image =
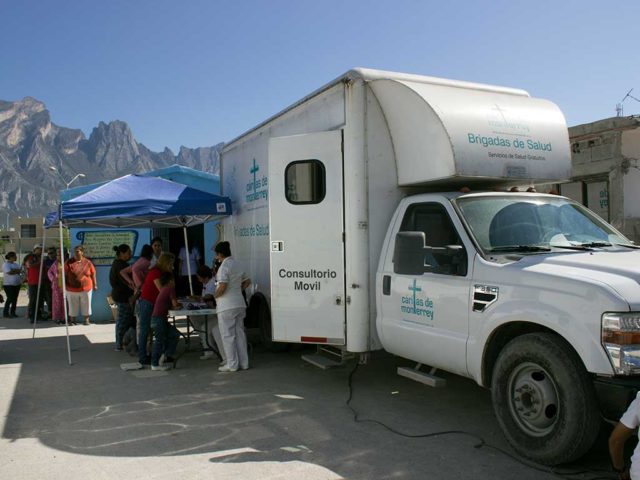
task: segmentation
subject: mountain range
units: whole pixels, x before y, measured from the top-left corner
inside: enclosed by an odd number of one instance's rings
[[[87,139],[81,130],[58,126],[51,122],[50,114],[43,102],[30,97],[17,101],[0,101],[0,210],[5,214],[38,216],[55,209],[59,198],[59,191],[66,188],[66,183],[80,172],[86,176],[72,185],[89,184],[109,180],[128,174],[145,172],[177,164],[215,174],[219,174],[219,154],[224,143],[209,147],[191,148],[181,147],[176,156],[168,147],[161,152],[154,152],[136,141],[131,130],[125,121],[116,120],[108,123],[100,122]],[[60,173],[51,170],[52,166]]]

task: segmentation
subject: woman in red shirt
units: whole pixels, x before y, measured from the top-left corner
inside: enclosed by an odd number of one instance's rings
[[[65,279],[70,321],[74,324],[79,313],[83,316],[85,325],[90,325],[89,317],[92,313],[91,309],[92,291],[97,290],[96,271],[94,266],[90,260],[84,256],[84,248],[81,244],[74,248],[74,257],[67,261],[64,268],[65,274]]]
[[[161,275],[166,272],[172,272],[175,258],[174,254],[168,253],[162,253],[158,259],[154,267],[150,269],[145,278],[138,303],[139,328],[138,335],[138,352],[139,362],[143,367],[151,364],[150,356],[147,350],[147,340],[149,333],[154,304],[161,288],[160,279]]]

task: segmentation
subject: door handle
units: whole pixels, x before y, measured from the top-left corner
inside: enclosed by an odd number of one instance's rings
[[[383,295],[390,295],[391,289],[391,276],[389,275],[384,275],[383,278]]]

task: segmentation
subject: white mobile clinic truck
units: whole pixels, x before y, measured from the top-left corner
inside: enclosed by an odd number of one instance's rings
[[[496,416],[509,442],[520,454],[546,464],[563,463],[583,455],[593,443],[601,425],[600,412],[613,419],[625,408],[640,379],[640,252],[623,235],[581,205],[558,195],[506,191],[510,186],[554,182],[570,178],[569,136],[563,115],[552,102],[532,98],[523,90],[356,68],[228,143],[222,152],[222,194],[232,197],[234,216],[224,221],[223,234],[254,283],[247,322],[258,323],[266,342],[292,342],[335,346],[343,352],[365,354],[378,348],[430,367],[469,377],[491,389]]]

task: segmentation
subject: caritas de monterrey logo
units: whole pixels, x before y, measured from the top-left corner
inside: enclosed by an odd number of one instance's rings
[[[266,200],[268,197],[268,177],[264,175],[258,177],[258,173],[260,170],[260,166],[256,163],[256,159],[254,157],[253,163],[249,171],[252,176],[252,181],[248,182],[246,186],[246,201],[247,203],[256,201],[262,199]]]
[[[408,286],[409,294],[402,296],[401,303],[401,312],[403,313],[426,318],[430,320],[434,319],[434,307],[432,299],[428,297],[425,298],[417,295],[417,294],[422,292],[422,287],[417,286],[417,281],[415,278],[412,283]]]

